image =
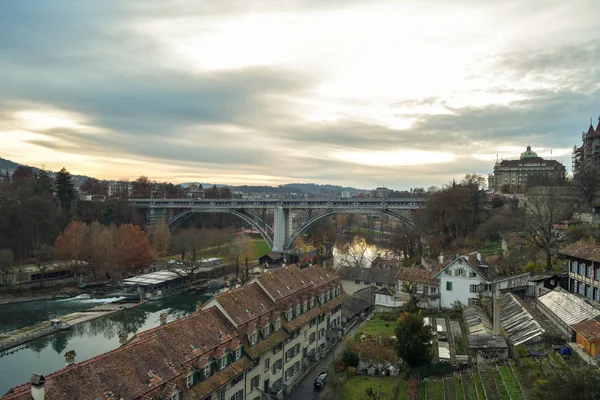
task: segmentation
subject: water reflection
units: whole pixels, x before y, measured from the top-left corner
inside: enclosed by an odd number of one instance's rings
[[[379,255],[384,256],[392,251],[387,247],[389,240],[382,240],[377,236],[373,237],[356,235],[354,236],[347,236],[339,238],[333,250],[333,259],[334,267],[338,268],[344,265],[355,266],[359,266],[365,268],[370,267],[373,260]]]
[[[67,331],[63,331],[31,342],[26,348],[0,358],[0,394],[4,393],[14,386],[28,381],[34,371],[44,375],[57,370],[65,366],[64,351],[72,349],[77,352],[77,362],[85,360],[111,350],[119,346],[119,332],[127,332],[129,337],[135,333],[158,326],[161,312],[167,312],[169,321],[188,315],[195,310],[196,301],[201,298],[202,292],[180,294],[161,301],[147,303],[135,308],[77,325]]]

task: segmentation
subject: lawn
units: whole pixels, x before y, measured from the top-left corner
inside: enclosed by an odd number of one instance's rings
[[[371,320],[365,321],[361,326],[358,334],[359,339],[362,333],[373,335],[375,337],[383,336],[381,337],[388,337],[395,336],[395,332],[396,322],[392,321],[386,321],[376,316]]]
[[[355,376],[350,378],[345,382],[341,399],[344,400],[361,400],[365,398],[365,393],[368,388],[372,388],[374,391],[378,389],[382,399],[390,399],[395,385],[400,384],[402,385],[401,390],[406,391],[406,382],[401,382],[401,378],[397,377],[379,377]]]
[[[256,239],[254,240],[253,241],[254,249],[254,253],[252,259],[255,260],[264,255],[270,252],[271,250],[269,246],[264,239]]]

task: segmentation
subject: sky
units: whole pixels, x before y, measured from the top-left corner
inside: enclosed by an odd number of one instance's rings
[[[570,169],[570,153],[592,121],[596,127],[600,111],[600,21],[597,0],[508,0],[500,2],[467,0],[397,0],[393,1],[315,0],[127,0],[1,0],[0,5],[0,157],[56,171],[65,166],[70,172],[105,179],[134,179],[142,174],[159,181],[274,185],[296,182],[330,183],[365,188],[384,186],[396,189],[441,186],[468,173],[491,174],[496,158],[516,158],[529,144],[541,157],[558,159]]]

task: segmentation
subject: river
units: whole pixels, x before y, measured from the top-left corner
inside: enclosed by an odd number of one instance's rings
[[[149,302],[135,308],[123,311],[98,319],[74,326],[70,330],[61,332],[30,342],[27,347],[14,353],[0,357],[0,396],[12,387],[27,382],[35,371],[44,375],[65,367],[64,353],[68,350],[75,350],[77,363],[119,347],[119,333],[125,330],[130,336],[134,333],[159,326],[159,317],[162,312],[168,312],[168,321],[188,315],[195,310],[196,301],[201,299],[202,293],[195,292],[177,295],[161,301]],[[4,305],[0,309],[1,316],[0,331],[7,331],[9,326],[18,327],[38,322],[42,316],[57,315],[84,310],[95,305],[88,299],[74,299],[49,301],[45,300]]]

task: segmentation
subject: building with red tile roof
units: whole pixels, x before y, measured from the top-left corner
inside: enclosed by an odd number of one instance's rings
[[[576,343],[580,345],[592,358],[600,358],[600,322],[593,319],[589,319],[572,325],[571,328],[576,334]]]
[[[227,398],[256,398],[267,394],[280,395],[284,389],[290,389],[301,376],[302,367],[309,363],[310,355],[325,351],[332,345],[341,322],[341,304],[345,298],[338,276],[319,267],[311,267],[301,270],[296,267],[285,267],[258,277],[240,288],[218,295],[205,304],[201,310],[186,317],[138,334],[119,348],[82,362],[72,364],[45,377],[34,373],[31,382],[15,387],[3,396],[2,400],[30,400],[34,393],[37,399],[51,400],[184,399]]]

